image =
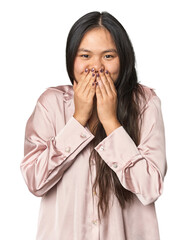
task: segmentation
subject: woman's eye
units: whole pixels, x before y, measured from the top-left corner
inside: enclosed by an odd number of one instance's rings
[[[105,55],[105,58],[108,59],[113,58],[113,56],[111,55]]]
[[[84,54],[80,56],[83,58],[89,58],[89,56],[90,55]]]

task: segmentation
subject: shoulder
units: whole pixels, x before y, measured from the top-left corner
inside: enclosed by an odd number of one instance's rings
[[[151,105],[156,105],[154,106],[159,107],[161,103],[160,99],[156,93],[156,90],[155,89],[145,85],[141,84],[139,84],[139,86],[142,92],[143,92],[144,98],[142,97],[141,96],[140,103],[141,110],[143,110],[150,106]]]
[[[74,95],[73,86],[71,85],[58,85],[60,86],[55,86],[49,87],[39,96],[38,101],[40,103],[45,106],[50,104],[51,105],[55,102],[59,101],[64,102],[66,102],[72,99]]]
[[[154,96],[158,96],[157,95],[155,91],[155,89],[145,85],[141,84],[139,84],[142,89],[142,91],[143,91],[147,102],[149,102]]]

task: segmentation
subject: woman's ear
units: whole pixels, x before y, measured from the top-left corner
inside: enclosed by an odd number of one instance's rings
[[[73,80],[73,88],[74,92],[77,86],[77,84],[76,80]]]

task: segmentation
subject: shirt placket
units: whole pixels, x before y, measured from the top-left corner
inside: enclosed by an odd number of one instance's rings
[[[97,192],[94,191],[92,195],[92,217],[91,221],[92,229],[91,227],[92,235],[92,239],[94,240],[98,240],[99,238],[99,229],[100,229],[98,217],[98,209],[97,211],[98,199]],[[96,174],[96,168],[95,161],[96,160],[92,159],[92,164],[91,168],[92,170],[91,183],[93,187],[93,185],[95,180]]]

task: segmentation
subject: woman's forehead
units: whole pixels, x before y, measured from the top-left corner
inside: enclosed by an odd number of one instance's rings
[[[103,28],[95,28],[85,33],[85,34],[82,39],[79,48],[79,50],[93,51],[96,49],[100,50],[101,51],[106,51],[110,49],[111,51],[115,51],[116,49],[116,47],[112,37],[110,33],[107,29]]]

